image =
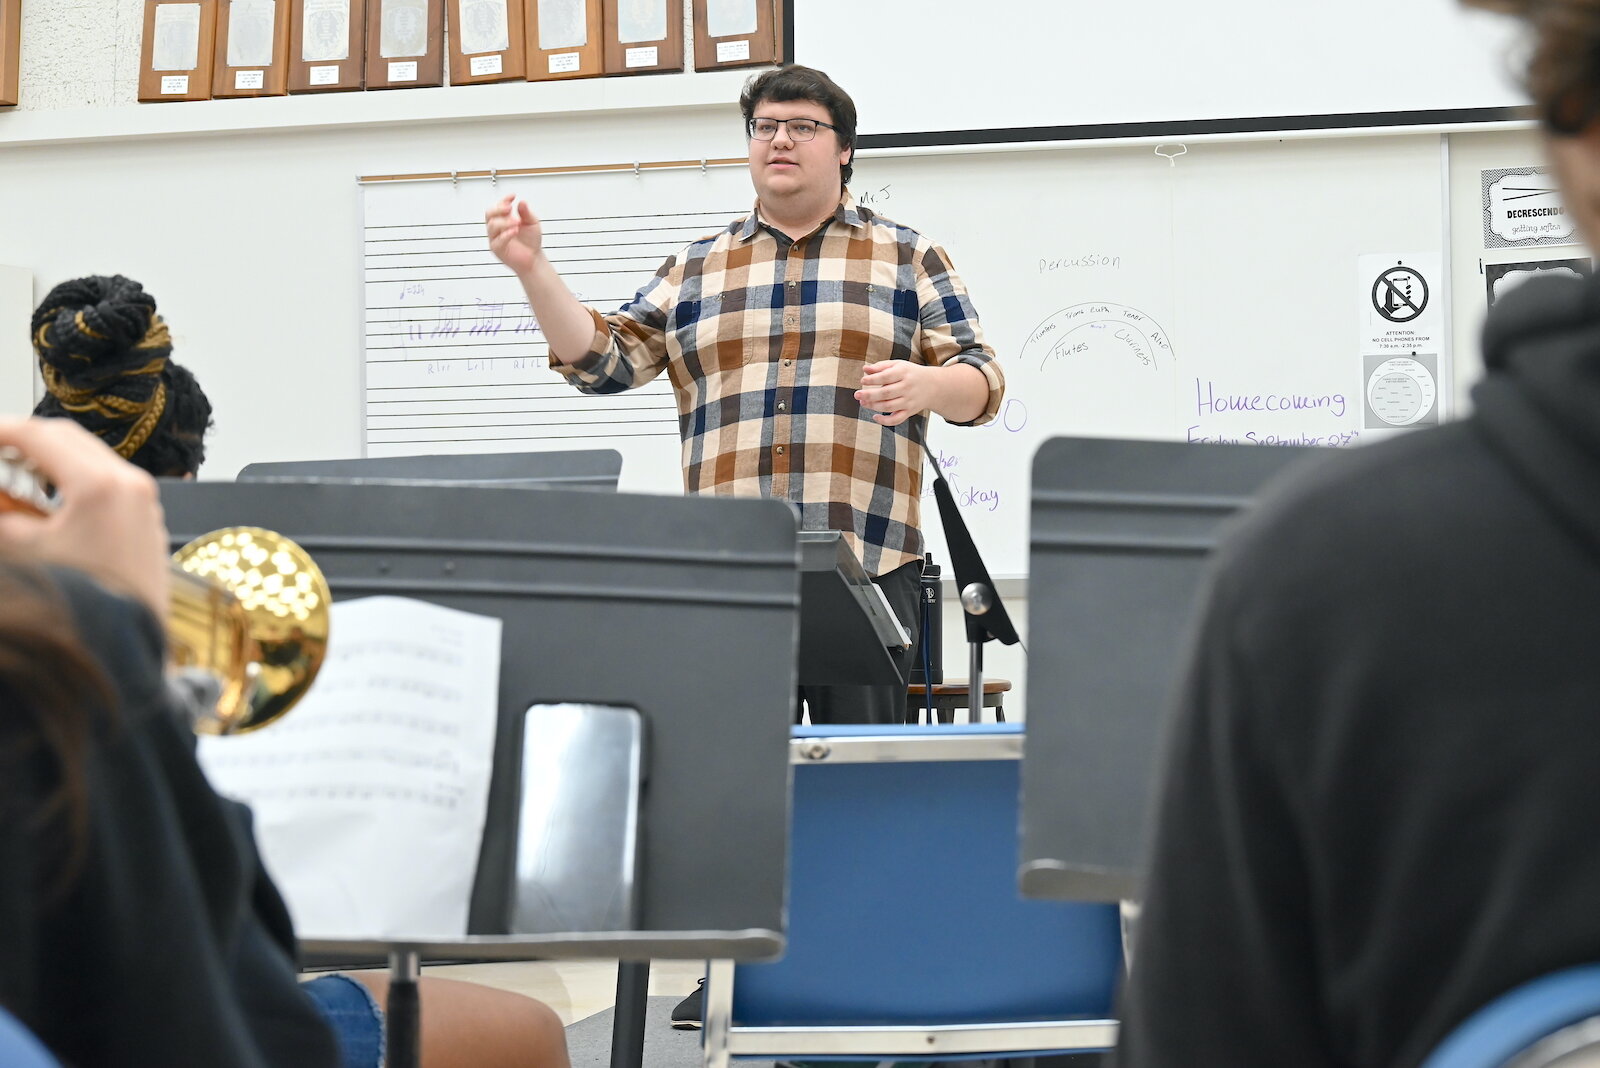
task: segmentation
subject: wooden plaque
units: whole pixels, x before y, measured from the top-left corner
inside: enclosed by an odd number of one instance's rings
[[[778,0],[693,0],[694,62],[696,71],[778,63],[782,53],[782,35],[779,23]]]
[[[364,86],[367,0],[294,0],[291,15],[291,31],[289,51],[289,92],[294,93],[332,92],[358,90]]]
[[[21,0],[0,0],[0,107],[17,105],[19,98],[20,29]]]
[[[682,0],[603,0],[604,36],[604,70],[607,75],[683,71],[683,19]]]
[[[213,98],[231,98],[287,95],[288,89],[288,53],[292,0],[224,0],[218,10],[213,86]]]
[[[366,85],[368,89],[435,87],[443,85],[444,65],[444,0],[369,0],[367,7]]]
[[[138,100],[145,102],[201,100],[211,99],[218,0],[146,0],[145,7]]]
[[[526,42],[525,19],[526,0],[448,0],[450,35],[450,83],[454,85],[524,79],[526,71],[525,54]]]
[[[527,78],[531,81],[592,77],[603,74],[604,30],[600,0],[527,0]]]

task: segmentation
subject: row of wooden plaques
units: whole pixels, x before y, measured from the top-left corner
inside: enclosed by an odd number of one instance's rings
[[[450,84],[527,80],[531,81],[684,70],[683,0],[146,0],[138,98],[142,101],[175,101],[444,85],[447,60]],[[775,63],[782,53],[781,0],[692,0],[696,70]],[[0,103],[15,103],[16,55],[20,0],[0,0],[0,47],[10,40],[9,62],[0,53]]]

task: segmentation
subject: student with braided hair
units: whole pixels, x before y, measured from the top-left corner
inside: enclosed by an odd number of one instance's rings
[[[192,477],[204,461],[204,437],[211,425],[211,404],[191,372],[171,359],[172,344],[168,327],[156,309],[156,302],[137,281],[118,275],[77,278],[55,286],[33,314],[31,335],[48,395],[35,407],[35,415],[71,418],[102,439],[125,459],[157,476]]]

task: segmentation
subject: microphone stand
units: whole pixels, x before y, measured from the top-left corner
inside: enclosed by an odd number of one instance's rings
[[[969,650],[969,722],[980,722],[983,696],[983,644],[995,639],[1006,645],[1017,644],[1019,638],[954,499],[953,494],[922,434],[913,425],[909,434],[927,457],[934,474],[933,486],[952,570],[962,606]]]

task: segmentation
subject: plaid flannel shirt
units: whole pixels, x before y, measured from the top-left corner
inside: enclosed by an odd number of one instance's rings
[[[958,360],[980,369],[989,383],[988,401],[975,426],[993,420],[1003,398],[1004,375],[982,336],[974,309],[945,252],[926,238],[859,205],[846,190],[835,215],[797,242],[761,222],[756,211],[670,257],[633,300],[609,316],[595,312],[596,333],[589,353],[571,364],[551,364],[582,391],[605,395],[644,385],[666,369],[674,388],[680,421],[685,489],[687,493],[777,497],[799,506],[802,528],[842,530],[869,575],[880,575],[923,556],[920,514],[923,457],[910,433],[926,434],[925,412],[895,427],[879,426],[854,398],[866,364],[893,358],[937,366]]]

